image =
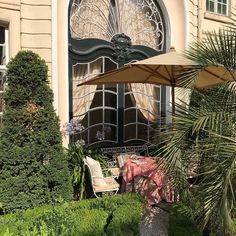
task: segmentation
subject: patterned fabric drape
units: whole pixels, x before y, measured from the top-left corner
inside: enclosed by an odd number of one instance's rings
[[[155,36],[155,31],[151,32],[149,29],[147,34],[143,33],[143,28],[150,29],[152,26],[154,29],[153,23],[147,17],[146,12],[147,14],[145,7],[144,9],[135,7],[136,0],[129,1],[129,4],[127,4],[127,0],[120,0],[122,23],[133,27],[128,28],[128,36],[138,44],[141,45],[145,44],[145,41],[148,41],[150,46],[153,48],[158,44],[157,40],[158,40]],[[131,90],[133,93],[134,98],[136,102],[136,105],[145,118],[150,121],[153,122],[157,121],[159,114],[156,99],[157,98],[156,93],[157,92],[155,86],[150,84],[137,84],[133,83],[135,84],[131,84]],[[129,13],[135,11],[135,14],[131,14]],[[142,32],[142,34],[139,33]]]
[[[109,14],[110,0],[93,0],[91,3],[91,0],[74,0],[73,5],[70,16],[71,36],[74,38],[84,38],[85,34],[87,37],[94,38],[107,39],[107,35],[104,33],[108,23],[106,19],[107,19]],[[83,119],[90,107],[94,97],[96,90],[97,85],[88,85],[77,87],[77,84],[84,82],[87,80],[92,78],[97,75],[101,72],[102,61],[98,59],[98,61],[89,65],[78,65],[74,66],[73,87],[73,115],[77,117],[80,122]]]
[[[97,85],[88,85],[77,87],[78,84],[86,81],[87,80],[92,78],[97,75],[101,72],[101,63],[102,65],[101,59],[97,61],[92,63],[88,65],[89,64],[81,64],[74,66],[73,96],[73,115],[77,117],[80,122],[84,117],[89,109],[93,100],[96,90]]]

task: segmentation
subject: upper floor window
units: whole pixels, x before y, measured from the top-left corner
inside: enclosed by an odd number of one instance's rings
[[[3,95],[5,89],[6,75],[6,66],[8,58],[8,30],[6,27],[0,26],[0,125],[1,123],[1,119],[4,107],[4,102],[2,97],[2,93]]]
[[[228,0],[206,0],[206,9],[209,13],[210,12],[222,15],[227,15],[228,13]]]

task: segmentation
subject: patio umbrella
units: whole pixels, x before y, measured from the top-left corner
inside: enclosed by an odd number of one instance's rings
[[[197,63],[187,58],[173,49],[171,49],[170,52],[156,56],[143,60],[132,63],[127,64],[122,67],[99,75],[85,82],[77,85],[79,86],[84,85],[101,84],[134,83],[147,83],[161,85],[171,86],[172,90],[172,114],[176,113],[175,112],[175,87],[185,87],[188,82],[192,81],[193,73],[196,80],[194,84],[195,88],[204,88],[208,87],[228,81],[232,78],[233,79],[231,74],[224,69],[226,68],[219,66],[211,66],[204,69]]]

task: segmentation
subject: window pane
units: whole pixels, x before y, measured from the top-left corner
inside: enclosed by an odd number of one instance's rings
[[[227,15],[227,9],[226,11],[227,7],[228,6],[224,5],[222,7],[222,13],[220,14]]]
[[[135,124],[133,125],[128,125],[125,127],[124,128],[124,137],[125,135],[124,140],[127,141],[128,141],[132,139],[136,139],[137,137],[136,130],[137,126]]]
[[[206,10],[209,11],[210,10],[209,5],[210,5],[210,1],[208,0],[206,0]]]
[[[106,92],[105,95],[105,106],[108,107],[112,107],[116,108],[117,106],[117,95],[109,92]]]
[[[0,44],[5,44],[5,28],[1,26],[0,27]]]
[[[134,123],[136,122],[136,110],[135,108],[133,109],[129,109],[124,112],[125,124]]]
[[[222,5],[220,4],[218,4],[217,9],[217,13],[220,14],[221,14],[222,10]]]
[[[211,1],[209,6],[209,10],[210,12],[214,12],[215,11],[214,8],[214,2]]]
[[[103,110],[99,109],[95,110],[90,111],[90,125],[94,125],[96,124],[103,123]]]
[[[104,140],[105,136],[103,130],[103,126],[101,125],[97,125],[93,127],[92,126],[89,130],[90,142],[91,143]]]
[[[148,126],[144,125],[139,125],[138,128],[138,139],[145,140],[145,139],[148,135]]]
[[[218,0],[218,3],[222,3],[227,4],[227,0]]]
[[[0,65],[6,65],[6,56],[5,41],[5,28],[1,26],[0,27]]]
[[[103,105],[103,93],[102,91],[100,92],[96,92],[94,98],[91,99],[94,99],[90,101],[91,103],[90,109],[91,108],[102,107]]]
[[[105,123],[108,123],[115,124],[116,126],[117,122],[117,112],[116,110],[106,109],[104,111],[104,117]]]
[[[214,7],[215,3],[214,0],[206,0],[206,9],[207,11],[214,12]]]
[[[104,125],[103,131],[104,135],[104,139],[107,140],[117,141],[117,137],[116,133],[117,131],[115,126],[109,125]]]
[[[116,69],[118,66],[117,64],[112,61],[108,58],[105,58],[105,72]]]
[[[217,3],[217,13],[219,14],[226,15],[227,13],[227,1],[225,0],[218,0]]]

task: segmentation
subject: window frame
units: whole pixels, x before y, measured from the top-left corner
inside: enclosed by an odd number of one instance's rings
[[[68,11],[68,41],[69,63],[69,118],[70,120],[74,118],[73,105],[73,98],[72,100],[73,92],[72,82],[73,80],[73,66],[78,63],[80,64],[85,63],[89,63],[95,60],[101,56],[103,57],[107,57],[114,61],[118,63],[119,67],[124,65],[128,63],[133,60],[142,60],[166,52],[168,43],[167,39],[169,35],[169,31],[167,27],[168,18],[163,14],[163,8],[160,7],[159,2],[152,0],[158,8],[160,12],[163,23],[163,29],[165,33],[163,44],[163,48],[158,50],[148,46],[142,45],[137,44],[133,45],[128,57],[119,55],[121,50],[117,50],[115,44],[111,44],[111,40],[106,40],[98,38],[89,37],[85,38],[81,37],[72,37],[70,28],[71,24],[70,17],[71,9],[73,5],[73,1],[71,0]],[[118,108],[119,111],[117,115],[118,117],[118,130],[120,131],[116,133],[119,141],[112,144],[107,142],[107,140],[103,140],[98,143],[92,143],[89,145],[85,145],[94,148],[99,147],[104,147],[110,145],[114,146],[118,146],[135,145],[144,143],[143,139],[130,139],[124,134],[125,129],[122,122],[121,122],[125,111],[123,105],[125,96],[119,96],[119,104],[121,104]],[[164,102],[160,102],[160,107],[161,111],[160,114],[164,117],[168,109],[167,102],[169,102],[165,87],[162,87],[162,91],[160,94],[160,99]],[[120,94],[125,94],[125,86],[119,84],[118,89]],[[119,33],[115,35],[123,35]],[[148,138],[153,137],[149,135]],[[71,139],[70,141],[76,141]],[[145,138],[145,144],[147,141]],[[160,125],[158,121],[158,125]]]
[[[0,72],[5,72],[5,76],[6,74],[7,68],[7,64],[9,60],[9,32],[8,27],[4,25],[0,25],[2,27],[5,29],[5,44],[4,42],[5,50],[6,57],[5,62],[5,64],[1,65],[0,66]],[[5,91],[5,87],[7,87],[3,85],[3,89],[1,90],[0,91],[0,95],[2,95]],[[4,111],[0,111],[0,123],[1,123],[3,112]]]
[[[226,0],[226,3],[221,2],[221,0],[206,0],[206,12],[212,13],[223,16],[229,16],[229,0]],[[226,7],[226,12],[225,14],[221,12],[222,13],[218,12],[218,7],[220,4],[221,8],[224,4]],[[214,4],[214,9],[213,12],[210,8],[210,4],[208,3],[213,2]]]

